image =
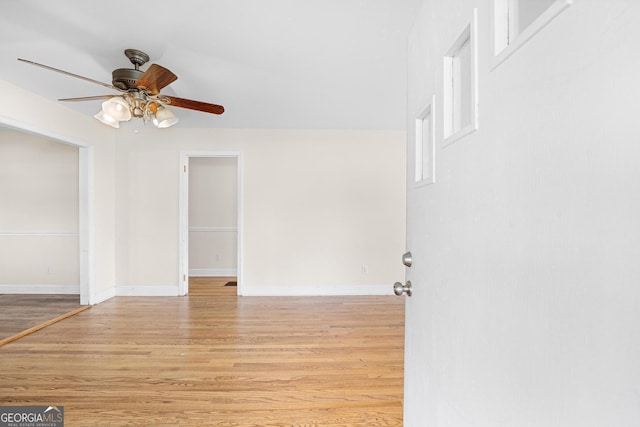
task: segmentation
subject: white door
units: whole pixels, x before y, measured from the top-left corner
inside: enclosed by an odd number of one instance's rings
[[[431,332],[434,320],[430,314],[434,312],[430,308],[429,284],[433,279],[433,272],[430,264],[427,220],[428,216],[425,200],[428,187],[421,187],[416,189],[409,189],[407,196],[407,245],[410,250],[412,260],[411,267],[407,267],[406,280],[411,286],[411,296],[406,296],[405,315],[405,344],[404,427],[414,427],[435,425],[435,409],[432,405],[436,396],[430,386],[432,382],[430,368],[434,366],[433,354],[435,354]]]
[[[411,291],[404,294],[406,299],[405,338],[404,426],[409,427],[435,426],[437,413],[436,394],[432,387],[434,372],[430,369],[436,364],[433,358],[436,353],[432,333],[434,322],[432,315],[433,296],[429,294],[434,278],[433,260],[436,255],[428,237],[433,234],[430,208],[434,190],[434,145],[434,135],[432,123],[434,100],[432,104],[420,114],[416,124],[415,138],[409,138],[407,154],[407,248],[410,252],[411,263],[403,256],[406,267],[405,290],[411,285]]]

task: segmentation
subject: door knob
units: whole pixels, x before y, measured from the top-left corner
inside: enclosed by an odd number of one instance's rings
[[[412,285],[410,281],[407,281],[405,285],[404,285],[400,282],[396,282],[394,285],[394,291],[395,295],[400,296],[404,294],[408,296],[412,296]]]
[[[407,267],[411,267],[412,263],[412,255],[410,251],[408,251],[402,255],[402,260],[403,264]]]

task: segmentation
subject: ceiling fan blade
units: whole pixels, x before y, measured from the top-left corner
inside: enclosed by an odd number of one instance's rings
[[[162,95],[162,97],[167,99],[169,105],[181,108],[189,109],[215,114],[222,114],[224,111],[224,107],[220,105],[213,104],[197,101],[181,98],[170,96]]]
[[[80,97],[70,98],[66,98],[58,99],[58,101],[88,101],[95,100],[108,99],[121,95],[99,95],[95,96]]]
[[[136,82],[136,88],[145,88],[149,94],[153,95],[157,94],[164,88],[179,78],[171,71],[157,64],[152,64]]]
[[[69,72],[62,70],[49,66],[21,58],[16,58],[20,61],[34,65],[40,67],[53,71],[69,76],[77,78],[106,87],[112,89],[122,92],[124,91],[110,84],[102,82],[86,77]]]

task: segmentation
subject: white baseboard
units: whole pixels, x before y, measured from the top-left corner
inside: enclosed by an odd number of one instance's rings
[[[237,269],[189,269],[189,276],[192,277],[237,277]]]
[[[116,287],[112,287],[95,295],[95,301],[92,302],[92,304],[98,304],[102,302],[106,301],[116,296]]]
[[[178,288],[173,286],[116,286],[101,292],[96,295],[93,304],[98,304],[117,296],[148,296],[152,297],[157,296],[178,296]]]
[[[367,285],[332,285],[290,286],[263,286],[259,285],[241,284],[242,296],[370,296],[393,295],[393,287],[389,284]],[[95,300],[95,305],[116,296],[179,296],[179,289],[177,286],[117,286],[97,294]],[[234,275],[221,275],[221,277],[227,276],[231,277]],[[0,293],[2,293],[2,287],[0,284]]]
[[[72,295],[76,294],[80,294],[80,285],[64,285],[42,284],[35,284],[33,285],[0,285],[0,294],[68,294]]]
[[[178,286],[117,286],[115,289],[115,296],[179,296],[179,290]]]
[[[262,286],[258,285],[242,284],[241,291],[243,296],[368,296],[393,295],[393,286],[389,284],[367,285],[323,285],[301,286]]]

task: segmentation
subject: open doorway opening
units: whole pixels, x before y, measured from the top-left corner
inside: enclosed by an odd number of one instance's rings
[[[217,295],[232,295],[241,294],[241,226],[241,214],[240,157],[238,153],[202,152],[198,153],[182,153],[181,216],[181,237],[180,294]]]
[[[37,294],[80,295],[79,246],[79,174],[78,147],[17,131],[5,130],[0,133],[0,158],[7,160],[2,169],[0,184],[0,197],[3,201],[0,213],[0,291],[4,294]]]
[[[0,119],[0,158],[5,160],[0,187],[0,195],[5,204],[0,215],[0,250],[2,260],[0,267],[0,345],[10,341],[87,308],[93,302],[91,226],[91,200],[92,149],[80,143],[50,137],[46,132],[7,124]]]

